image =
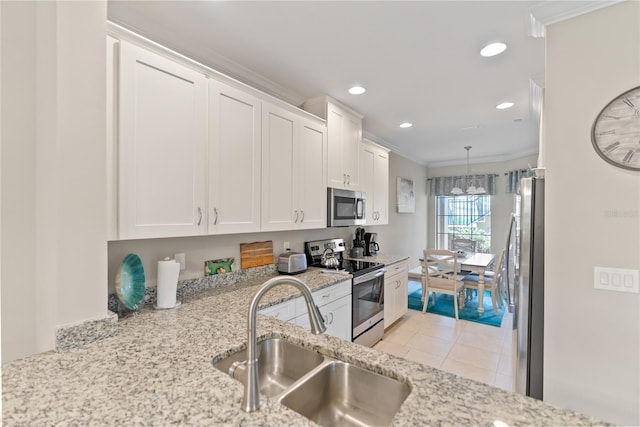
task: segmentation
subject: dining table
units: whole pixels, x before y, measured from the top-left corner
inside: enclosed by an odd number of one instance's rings
[[[496,257],[496,255],[489,253],[468,252],[464,255],[460,255],[458,259],[458,263],[460,270],[464,270],[478,273],[478,311],[479,315],[483,315],[484,311],[483,300],[484,299],[485,273]]]

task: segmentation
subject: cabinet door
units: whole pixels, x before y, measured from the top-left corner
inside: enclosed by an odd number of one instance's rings
[[[296,118],[292,113],[264,102],[263,107],[262,145],[263,149],[262,164],[262,231],[290,230],[296,228],[300,218],[300,214],[297,204],[297,148],[295,143],[296,137]]]
[[[298,207],[300,211],[300,217],[298,223],[298,229],[327,228],[327,193],[326,176],[327,154],[326,126],[301,118],[298,146],[298,178],[299,182],[298,197]]]
[[[342,149],[343,141],[343,131],[345,118],[343,111],[329,103],[327,106],[327,127],[328,149],[327,186],[334,188],[346,189],[346,175],[343,168],[343,153]]]
[[[261,137],[261,101],[255,97],[210,78],[209,83],[210,117],[209,142],[209,234],[260,232],[260,181]]]
[[[261,310],[260,309],[259,313],[267,316],[270,316],[283,321],[293,321],[295,317],[295,300],[289,300]]]
[[[385,329],[392,325],[397,319],[396,313],[397,309],[396,295],[397,283],[397,275],[385,276],[384,287],[384,327]]]
[[[379,225],[388,223],[388,197],[389,189],[388,152],[381,150],[377,150],[373,158],[373,197],[372,210],[374,213],[374,224]]]
[[[327,327],[326,334],[346,340],[351,342],[352,336],[351,314],[352,306],[351,295],[347,295],[325,305],[319,307],[322,316]],[[306,314],[296,317],[296,324],[309,329],[310,325],[308,314]]]
[[[363,143],[362,146],[360,160],[360,185],[361,191],[365,192],[367,200],[366,203],[365,219],[367,225],[373,225],[377,224],[376,217],[374,210],[375,203],[374,200],[374,167],[376,154],[373,146]]]
[[[205,234],[206,229],[205,206],[207,119],[206,79],[204,75],[126,42],[121,42],[119,73],[119,184],[118,230],[120,238],[170,237]]]
[[[353,190],[359,190],[360,183],[359,170],[359,163],[360,147],[362,135],[362,124],[360,119],[350,114],[345,114],[343,124],[342,154],[343,158],[343,171],[346,176],[347,182],[347,188]]]
[[[396,294],[396,302],[397,306],[396,313],[398,319],[408,312],[408,273],[406,269],[405,269],[404,273],[398,275],[398,286]]]
[[[374,144],[365,141],[361,144],[360,171],[360,189],[365,192],[367,197],[366,216],[367,225],[379,225],[388,223],[388,151]]]

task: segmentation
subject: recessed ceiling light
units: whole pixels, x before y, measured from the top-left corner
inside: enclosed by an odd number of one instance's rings
[[[482,48],[480,52],[481,56],[485,57],[489,57],[497,55],[505,51],[507,47],[508,46],[504,43],[500,42],[495,42],[497,43],[492,43],[487,45],[483,48]]]
[[[501,109],[499,110],[506,109],[510,108],[514,106],[514,103],[512,102],[505,102],[498,104],[496,107],[496,109]]]
[[[413,126],[413,124],[408,122],[404,122],[400,124],[399,127],[404,128],[409,128]]]
[[[348,90],[350,94],[357,95],[358,95],[362,94],[366,92],[366,90],[364,87],[360,86],[353,86]]]

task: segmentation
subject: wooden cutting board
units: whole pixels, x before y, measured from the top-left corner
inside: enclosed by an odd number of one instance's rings
[[[274,263],[273,248],[273,241],[264,241],[266,242],[242,243],[241,242],[240,247],[241,269],[243,269],[272,264]]]

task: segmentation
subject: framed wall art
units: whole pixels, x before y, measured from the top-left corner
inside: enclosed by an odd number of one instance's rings
[[[414,181],[408,178],[397,177],[397,213],[415,213],[415,202]]]

